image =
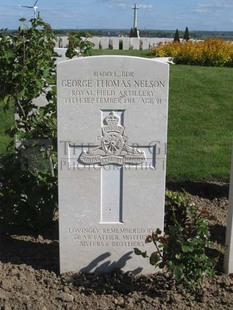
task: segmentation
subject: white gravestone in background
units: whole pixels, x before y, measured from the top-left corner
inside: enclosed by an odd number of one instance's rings
[[[229,206],[227,222],[226,237],[226,247],[224,261],[224,269],[227,274],[233,273],[233,153],[232,151],[231,171],[230,183],[229,198]]]
[[[140,44],[140,38],[130,38],[130,46],[131,46],[133,50],[139,50]]]
[[[114,51],[115,50],[119,50],[119,41],[120,41],[119,37],[112,37],[112,42]]]
[[[129,50],[130,46],[130,38],[126,37],[124,37],[123,39],[122,37],[123,46],[123,50]]]
[[[72,271],[93,272],[108,272],[115,268],[120,268],[124,271],[151,273],[155,270],[140,256],[134,255],[133,251],[135,247],[143,250],[154,251],[152,244],[145,245],[145,237],[157,228],[163,230],[164,216],[166,154],[168,97],[169,66],[151,60],[133,57],[115,56],[104,56],[100,57],[89,57],[58,63],[57,82],[58,114],[59,193],[60,272]]]

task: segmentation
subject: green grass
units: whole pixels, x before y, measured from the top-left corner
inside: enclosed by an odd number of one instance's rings
[[[233,139],[233,94],[231,90],[233,83],[233,68],[220,68],[176,65],[171,67],[169,110],[168,145],[167,179],[186,180],[212,180],[229,181],[231,152]]]
[[[184,180],[197,181],[207,180],[228,181],[230,173],[230,164],[233,139],[233,95],[232,91],[233,79],[233,68],[219,68],[175,65],[170,67],[170,79],[169,112],[168,133],[167,180],[176,180],[180,181]],[[8,143],[11,139],[3,132],[12,124],[13,118],[13,111],[8,111],[5,115],[1,109],[0,118],[0,153],[5,152]]]
[[[119,55],[128,56],[145,57],[152,57],[150,50],[118,50],[106,49],[102,49],[96,50],[98,49],[93,49],[91,53],[92,56],[109,55]]]

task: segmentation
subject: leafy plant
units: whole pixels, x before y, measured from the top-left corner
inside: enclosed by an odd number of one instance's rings
[[[0,34],[0,106],[6,110],[10,107],[14,107],[17,113],[15,125],[7,131],[12,137],[17,136],[18,143],[13,142],[9,147],[9,153],[1,158],[0,167],[0,224],[18,224],[38,228],[51,222],[57,207],[57,170],[56,147],[56,60],[57,54],[53,51],[57,40],[50,26],[39,17],[31,20],[29,27],[24,18],[20,20],[22,24],[17,33],[11,34],[4,30]],[[85,41],[72,35],[68,49],[68,54],[71,58],[76,55],[75,48],[79,47],[79,54],[86,54],[92,46]],[[34,99],[42,95],[46,98],[44,106],[35,106]]]
[[[40,121],[45,119],[42,116],[54,110],[53,117],[55,113],[55,55],[54,50],[56,39],[49,24],[43,22],[41,18],[31,19],[31,27],[27,27],[25,23],[25,19],[20,19],[24,26],[19,28],[17,33],[10,34],[4,31],[0,35],[0,101],[5,109],[12,105],[15,107],[18,117],[16,120],[16,125],[11,132],[12,135],[18,134],[20,139],[30,135],[32,138],[35,132],[38,139],[38,132],[33,128],[38,126],[38,121],[37,117],[40,117]],[[39,109],[34,113],[36,108],[33,103],[33,99],[38,97],[43,93],[48,100],[49,106]],[[51,126],[45,120],[40,126],[45,129],[44,131],[49,133],[54,136],[54,119]],[[53,103],[53,109],[51,106]]]
[[[48,169],[32,169],[32,166],[25,170],[22,164],[22,158],[20,153],[8,154],[1,157],[0,164],[0,173],[1,177],[0,184],[0,226],[13,225],[19,225],[32,228],[37,229],[49,224],[53,219],[56,211],[57,201],[57,180],[56,176],[52,176]]]
[[[166,205],[165,230],[164,236],[161,231],[158,229],[146,238],[145,242],[154,244],[156,249],[152,254],[148,255],[146,251],[143,252],[136,248],[134,249],[135,255],[141,255],[145,258],[148,258],[151,265],[160,268],[166,267],[168,271],[170,271],[174,278],[179,283],[183,283],[188,289],[193,290],[200,288],[205,277],[213,275],[213,268],[211,260],[205,255],[205,249],[209,243],[209,234],[208,225],[197,210],[195,206],[186,202],[185,197],[173,192],[167,192],[166,195],[167,201]]]
[[[66,57],[71,58],[72,58],[75,56],[81,56],[81,55],[85,56],[89,56],[94,45],[93,43],[87,40],[91,36],[87,33],[71,32],[68,37],[68,43],[69,41],[68,47],[66,53]]]
[[[0,168],[1,175],[0,202],[0,219],[3,224],[11,224],[15,223],[33,227],[43,226],[52,220],[57,204],[56,184],[56,144],[52,143],[46,150],[37,146],[35,141],[45,140],[56,141],[56,116],[55,55],[54,50],[56,39],[50,26],[39,17],[29,21],[31,24],[29,28],[24,18],[20,20],[22,24],[17,33],[9,33],[3,30],[0,35],[0,104],[6,110],[12,105],[17,113],[15,125],[7,131],[12,137],[16,136],[19,142],[15,145],[14,140],[9,147],[9,154],[2,158]],[[38,153],[37,164],[22,167],[25,155],[31,156],[35,149]],[[41,107],[35,106],[33,100],[43,94],[48,103]],[[46,166],[40,166],[44,156],[50,164]]]

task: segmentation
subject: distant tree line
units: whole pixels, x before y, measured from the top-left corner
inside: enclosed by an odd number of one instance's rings
[[[54,32],[57,36],[68,36],[72,32],[79,32],[88,33],[92,36],[129,36],[129,29],[55,29]],[[233,40],[233,31],[208,31],[202,30],[204,31],[189,31],[189,38],[196,39],[219,38],[225,40]],[[176,30],[168,30],[148,29],[140,29],[140,37],[145,37],[170,38],[174,38]],[[185,31],[179,31],[179,38],[183,38]],[[10,33],[16,32],[19,30],[6,30]]]

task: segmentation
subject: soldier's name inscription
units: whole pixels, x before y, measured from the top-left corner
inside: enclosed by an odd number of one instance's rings
[[[134,72],[130,71],[113,71],[115,72],[107,71],[94,71],[91,78],[83,79],[63,79],[61,82],[61,87],[69,90],[68,94],[64,99],[64,104],[101,104],[105,103],[110,104],[133,104],[139,99],[141,103],[148,104],[160,104],[164,103],[159,92],[159,89],[163,89],[167,86],[166,81],[157,79],[153,80],[139,79],[134,78]]]

